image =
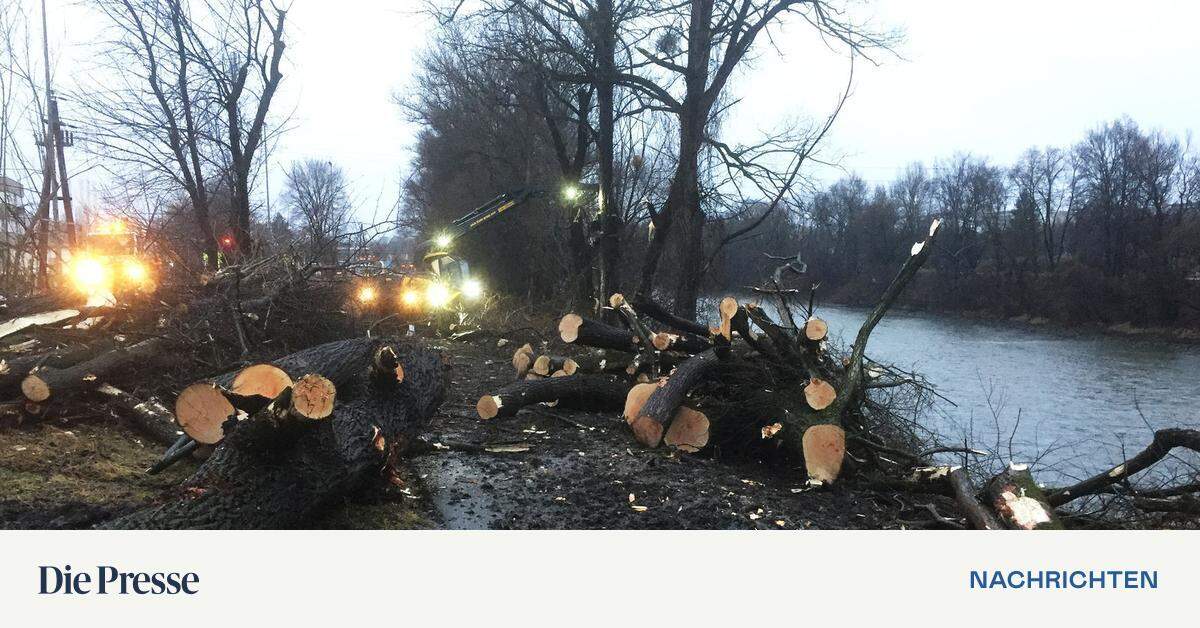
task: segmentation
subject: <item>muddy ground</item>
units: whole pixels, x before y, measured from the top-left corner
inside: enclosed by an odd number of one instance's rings
[[[510,418],[481,422],[474,409],[477,399],[512,380],[511,354],[516,344],[539,338],[528,331],[503,340],[482,333],[467,341],[429,341],[443,350],[451,369],[452,384],[447,399],[426,432],[428,447],[408,459],[398,482],[381,481],[314,523],[315,527],[408,529],[415,528],[753,529],[938,527],[928,506],[949,517],[956,515],[953,500],[937,495],[904,495],[870,489],[851,481],[826,490],[811,490],[804,487],[802,470],[753,461],[723,459],[639,448],[617,412],[584,412],[537,406]],[[163,447],[147,440],[116,412],[95,404],[85,412],[20,425],[0,424],[0,528],[85,528],[153,502],[188,475],[200,462],[190,459],[155,477],[144,472],[162,453]],[[570,353],[559,345],[553,352]]]

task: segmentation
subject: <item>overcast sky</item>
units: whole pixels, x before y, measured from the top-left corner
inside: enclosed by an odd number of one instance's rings
[[[1113,2],[1090,0],[980,2],[969,0],[881,0],[854,5],[880,27],[902,29],[901,58],[882,56],[878,67],[858,62],[852,96],[827,141],[826,156],[840,156],[840,165],[872,182],[885,182],[910,160],[931,162],[961,149],[1007,164],[1030,145],[1069,145],[1100,122],[1128,114],[1144,127],[1159,128],[1181,135],[1200,130],[1200,2]],[[341,164],[352,179],[361,218],[383,217],[395,205],[399,183],[407,169],[416,129],[404,122],[391,97],[409,87],[415,59],[433,25],[412,11],[416,1],[294,0],[290,14],[286,74],[277,102],[278,112],[292,112],[291,128],[272,156],[271,196],[279,194],[282,167],[293,159],[315,157]],[[797,24],[776,36],[779,55],[767,48],[731,89],[745,99],[725,126],[733,141],[747,141],[792,117],[824,117],[845,84],[847,60],[824,47],[804,24]],[[71,82],[73,72],[85,71],[95,20],[73,0],[50,0],[52,37],[65,40],[58,47],[59,81]],[[90,181],[78,189],[94,189],[102,182]],[[827,180],[837,172],[819,172]]]

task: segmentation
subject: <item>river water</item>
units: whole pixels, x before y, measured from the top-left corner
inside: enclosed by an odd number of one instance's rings
[[[923,374],[948,401],[938,401],[922,423],[951,442],[963,442],[964,434],[984,449],[999,447],[1006,458],[1011,434],[1014,460],[1021,462],[1039,461],[1041,481],[1050,482],[1103,470],[1103,465],[1116,462],[1141,449],[1150,441],[1153,427],[1200,427],[1200,346],[1090,332],[1073,332],[1018,323],[969,320],[955,317],[892,310],[874,330],[866,351],[874,359]],[[830,335],[844,346],[850,345],[868,310],[837,306],[818,306],[816,313],[830,324]]]

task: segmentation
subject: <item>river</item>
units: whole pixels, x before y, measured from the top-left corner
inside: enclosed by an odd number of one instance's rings
[[[1010,433],[1015,460],[1027,463],[1040,456],[1041,482],[1053,482],[1102,470],[1103,465],[1122,460],[1122,444],[1131,456],[1150,442],[1152,427],[1200,427],[1200,346],[1090,332],[1074,332],[1019,323],[970,320],[955,317],[893,310],[883,319],[871,336],[866,353],[874,359],[923,374],[948,401],[939,401],[922,423],[952,442],[960,442],[969,430],[972,441],[989,450],[999,442],[1006,457]],[[818,305],[817,314],[829,323],[831,336],[848,347],[867,313],[867,309]]]

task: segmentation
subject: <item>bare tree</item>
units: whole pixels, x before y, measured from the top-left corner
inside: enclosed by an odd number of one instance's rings
[[[113,164],[108,170],[119,178],[156,181],[159,186],[183,188],[187,193],[209,266],[215,267],[217,246],[213,225],[213,190],[219,186],[229,189],[234,234],[241,251],[249,251],[250,195],[258,150],[273,132],[268,113],[280,81],[286,11],[265,0],[91,0],[90,4],[103,16],[112,34],[100,60],[107,71],[91,85],[84,85],[77,98],[90,113],[89,145]]]
[[[647,100],[677,116],[679,133],[676,169],[663,208],[652,217],[656,228],[642,270],[637,292],[640,296],[650,294],[667,239],[677,229],[678,263],[685,270],[675,290],[674,308],[679,315],[694,317],[701,277],[705,217],[701,196],[700,155],[706,143],[706,131],[736,69],[750,56],[758,39],[790,17],[806,23],[828,41],[844,45],[852,54],[864,54],[873,49],[886,48],[893,39],[848,18],[841,8],[822,0],[698,0],[671,6],[659,13],[659,23],[651,28],[658,42],[656,51],[638,50],[657,75],[624,74],[617,81],[643,95]]]
[[[293,163],[287,171],[282,200],[290,212],[293,223],[307,237],[310,257],[314,259],[327,259],[332,263],[336,263],[337,243],[346,230],[351,214],[349,187],[344,171],[332,163],[324,160],[311,159]]]

